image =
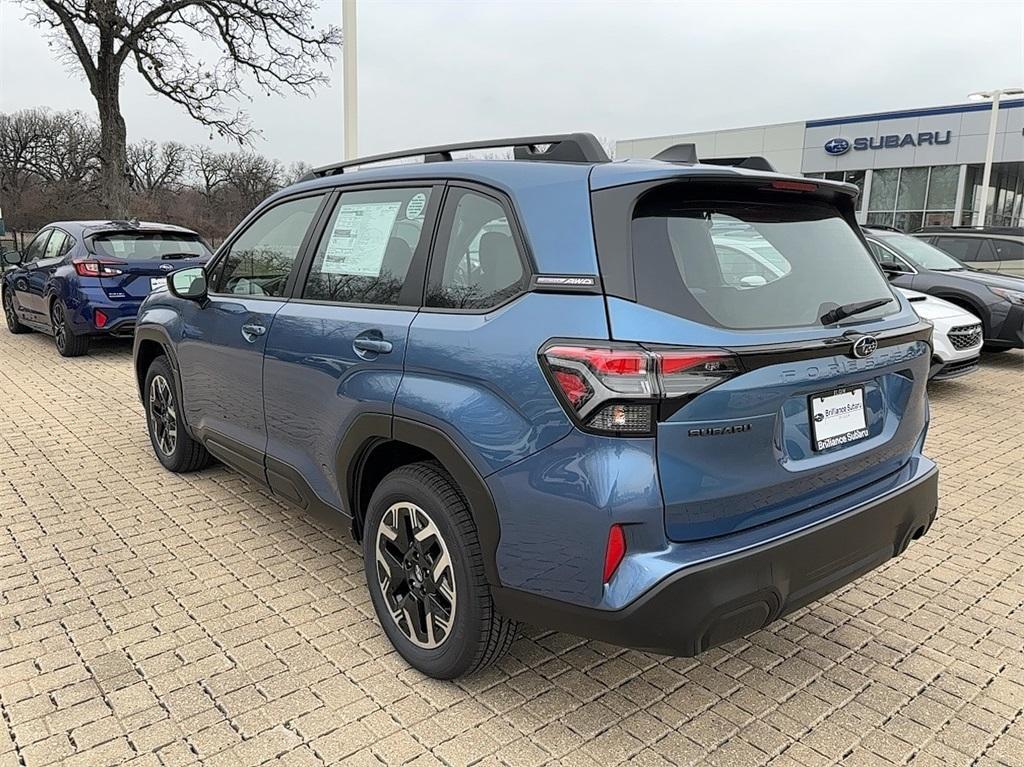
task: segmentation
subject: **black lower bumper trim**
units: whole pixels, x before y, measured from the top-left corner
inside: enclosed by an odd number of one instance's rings
[[[783,615],[809,603],[842,586],[904,551],[912,539],[920,537],[931,525],[937,509],[937,468],[894,492],[823,523],[759,547],[690,567],[669,576],[628,606],[618,611],[594,610],[508,588],[493,589],[496,606],[504,615],[536,625],[629,647],[669,655],[691,656],[758,630]]]

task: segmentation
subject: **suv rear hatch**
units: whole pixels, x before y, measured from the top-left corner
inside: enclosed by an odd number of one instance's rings
[[[145,230],[113,231],[108,230],[93,235],[87,239],[87,247],[98,263],[95,269],[105,291],[112,298],[144,298],[154,289],[163,285],[168,274],[179,269],[205,264],[211,253],[198,234],[175,231]]]
[[[677,541],[697,541],[746,529],[827,504],[900,470],[919,443],[928,418],[925,396],[931,329],[894,295],[859,237],[853,215],[853,187],[737,175],[630,185],[593,192],[595,227],[613,341],[646,348],[659,372],[655,435],[668,538]],[[698,362],[684,370],[687,382],[678,384],[679,357],[688,353]]]

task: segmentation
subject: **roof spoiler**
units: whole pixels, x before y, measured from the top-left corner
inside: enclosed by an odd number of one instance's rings
[[[514,160],[567,162],[580,163],[604,163],[610,159],[601,144],[592,133],[579,133],[545,135],[487,140],[432,146],[356,158],[314,169],[300,180],[307,180],[340,174],[364,165],[423,156],[423,162],[452,162],[452,152],[503,148],[512,147]],[[547,145],[546,149],[540,150],[541,145]]]
[[[695,164],[699,163],[743,168],[753,170],[776,172],[774,168],[768,160],[760,156],[715,158],[698,159],[695,143],[681,143],[669,147],[656,154],[652,159],[666,162],[684,164]]]

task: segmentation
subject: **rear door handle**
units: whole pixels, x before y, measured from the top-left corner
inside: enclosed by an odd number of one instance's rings
[[[251,343],[255,342],[256,338],[266,333],[266,328],[258,324],[251,323],[241,326],[241,332],[246,341]]]
[[[357,337],[353,342],[353,348],[358,351],[380,354],[385,354],[389,353],[393,350],[393,346],[391,342],[386,340],[366,337]]]

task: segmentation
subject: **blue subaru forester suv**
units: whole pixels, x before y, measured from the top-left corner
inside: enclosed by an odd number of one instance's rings
[[[135,338],[135,367],[155,454],[172,471],[199,470],[213,457],[268,485],[273,493],[302,507],[344,515],[362,546],[368,589],[381,625],[398,652],[416,669],[442,679],[469,673],[494,661],[509,647],[518,620],[665,654],[692,655],[756,630],[898,555],[931,526],[937,507],[937,469],[921,452],[929,419],[926,395],[931,331],[875,267],[854,217],[855,186],[776,175],[761,158],[735,159],[732,165],[698,163],[690,147],[676,146],[652,161],[610,162],[593,135],[569,134],[426,148],[329,166],[267,200],[242,222],[205,268],[180,270],[141,307]],[[455,160],[453,152],[513,146],[513,160]],[[424,163],[367,166],[417,154]]]
[[[0,279],[0,298],[9,332],[16,334],[35,330],[50,334],[60,355],[73,358],[87,353],[92,337],[103,336],[131,338],[140,304],[155,286],[163,288],[168,273],[179,268],[206,263],[211,251],[196,232],[175,225],[133,221],[61,221],[42,227],[23,252],[10,251],[3,254],[4,273]]]

